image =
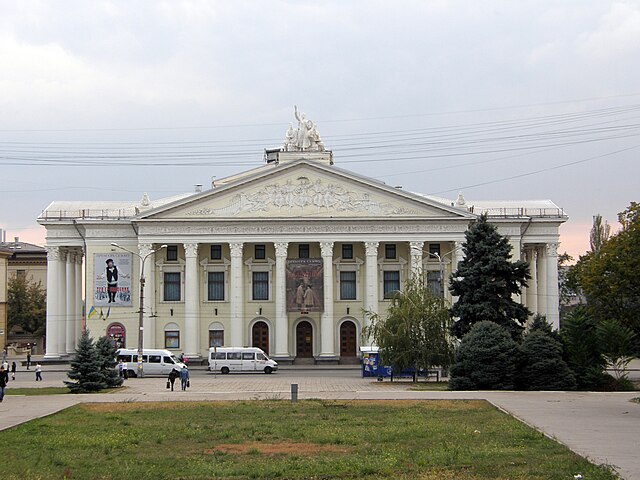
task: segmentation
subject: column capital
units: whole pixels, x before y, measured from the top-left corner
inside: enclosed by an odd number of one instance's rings
[[[69,252],[66,250],[60,249],[59,256],[59,260],[66,262],[69,256]]]
[[[142,243],[138,245],[139,252],[142,257],[144,257],[149,254],[153,249],[153,244],[149,243]]]
[[[197,257],[198,253],[198,243],[185,243],[184,246],[185,252],[185,256],[188,258],[192,258]]]
[[[60,247],[54,246],[48,246],[46,247],[47,255],[47,259],[51,261],[61,260],[60,259]]]
[[[415,256],[420,256],[423,254],[424,242],[409,242],[410,250],[410,255]]]
[[[545,245],[545,247],[547,256],[551,256],[552,257],[557,256],[558,243],[549,243]]]
[[[229,244],[231,257],[242,257],[243,247],[243,243],[231,243]]]
[[[365,246],[365,250],[366,256],[377,256],[379,244],[379,242],[365,242],[364,244]]]
[[[321,256],[324,257],[331,257],[333,256],[333,252],[334,242],[322,242],[320,243],[321,251]]]
[[[287,256],[288,250],[288,242],[275,242],[274,245],[276,256],[282,258]]]

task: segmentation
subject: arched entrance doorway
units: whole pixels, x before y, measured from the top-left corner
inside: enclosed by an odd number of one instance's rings
[[[258,321],[253,325],[252,330],[252,346],[262,349],[265,353],[269,354],[269,329],[267,324],[262,321]]]
[[[350,321],[346,321],[341,324],[340,329],[340,357],[356,357],[357,339],[357,331],[356,327],[354,323]]]
[[[107,336],[112,342],[115,348],[126,348],[126,336],[125,329],[123,325],[119,323],[111,323],[107,328],[106,332]]]
[[[303,358],[312,358],[313,354],[313,333],[311,324],[307,321],[301,321],[296,328],[296,357]]]

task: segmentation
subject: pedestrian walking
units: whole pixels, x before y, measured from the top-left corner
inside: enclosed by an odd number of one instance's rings
[[[8,383],[8,373],[4,368],[3,366],[0,366],[0,402],[2,402],[4,397],[5,391],[5,389]]]
[[[27,362],[26,369],[28,370],[30,369],[31,359],[31,353],[29,352],[27,352]]]
[[[40,364],[38,363],[36,363],[35,369],[36,381],[43,381],[42,376],[42,368]]]
[[[185,366],[180,372],[181,385],[182,391],[186,391],[187,387],[191,386],[190,385],[189,380],[189,372],[187,367]]]
[[[12,364],[11,368],[12,380],[15,380],[16,370],[17,370],[17,366],[15,361],[13,361]]]
[[[174,384],[177,378],[180,377],[180,374],[176,368],[173,368],[169,374],[167,382],[167,388],[170,388],[172,392],[173,390],[174,392]]]
[[[122,374],[124,379],[128,379],[128,366],[127,362],[122,361]]]

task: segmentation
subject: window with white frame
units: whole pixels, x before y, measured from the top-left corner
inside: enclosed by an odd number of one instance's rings
[[[340,271],[340,300],[356,300],[356,271]]]
[[[388,299],[393,298],[396,292],[400,291],[400,270],[389,270],[383,272],[383,289],[384,299]]]
[[[164,296],[163,295],[164,301],[181,301],[181,272],[164,272],[163,276]]]
[[[252,274],[252,300],[265,301],[269,300],[269,272],[263,271],[253,271]]]
[[[207,297],[208,301],[225,301],[225,276],[224,271],[209,271],[208,274],[208,295]]]
[[[165,343],[165,348],[170,349],[176,349],[180,348],[180,331],[178,325],[174,323],[170,323],[165,326],[164,333]]]

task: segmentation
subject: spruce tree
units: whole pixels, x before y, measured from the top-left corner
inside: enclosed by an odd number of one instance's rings
[[[576,386],[575,376],[563,359],[563,347],[561,342],[554,337],[550,327],[532,329],[526,334],[520,347],[520,366],[517,385],[519,389],[528,390],[574,390]]]
[[[452,328],[452,333],[460,339],[468,332],[474,324],[483,321],[491,321],[504,327],[515,340],[519,339],[525,323],[530,313],[527,308],[513,299],[513,295],[518,295],[530,277],[528,265],[524,261],[518,260],[514,262],[510,261],[512,248],[507,238],[499,234],[496,227],[488,222],[486,213],[466,231],[463,247],[465,257],[458,265],[457,271],[451,276],[450,287],[452,294],[459,297],[451,310],[453,316],[458,318]]]
[[[122,385],[123,381],[116,368],[117,363],[116,358],[116,349],[111,340],[106,336],[102,336],[96,341],[95,345],[100,364],[100,369],[104,382],[108,388],[114,388]]]
[[[72,393],[81,393],[94,392],[106,388],[101,369],[101,362],[99,357],[93,340],[85,329],[82,334],[78,344],[74,358],[71,362],[67,376],[76,382],[64,382]]]

